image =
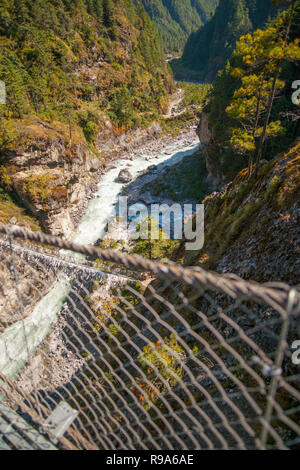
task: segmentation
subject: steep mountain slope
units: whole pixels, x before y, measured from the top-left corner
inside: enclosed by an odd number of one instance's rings
[[[258,175],[247,180],[247,170],[240,172],[232,183],[219,193],[213,193],[204,200],[205,208],[205,245],[201,253],[188,253],[185,259],[186,263],[199,265],[205,268],[213,269],[220,273],[225,272],[232,272],[245,278],[261,282],[267,282],[279,280],[293,284],[299,283],[300,267],[299,261],[300,223],[299,191],[300,187],[300,143],[299,138],[291,148],[260,168]]]
[[[173,80],[166,63],[160,38],[141,4],[135,5],[132,0],[36,0],[33,5],[32,0],[0,0],[0,79],[6,84],[7,100],[6,105],[0,105],[0,177],[1,195],[0,219],[5,222],[10,219],[15,203],[23,205],[43,223],[43,229],[68,234],[72,226],[69,206],[79,204],[93,182],[92,174],[102,168],[107,158],[107,143],[134,128],[147,128],[166,105],[169,93],[173,90]],[[17,217],[18,222],[27,224],[27,218]]]
[[[183,246],[175,256],[175,261],[179,258],[187,264],[196,265],[222,273],[232,272],[245,278],[263,282],[279,280],[293,284],[299,282],[300,266],[298,261],[300,236],[299,227],[300,210],[299,205],[300,171],[300,119],[299,106],[291,100],[293,78],[299,75],[300,58],[299,37],[300,2],[297,1],[272,21],[264,31],[260,30],[246,36],[239,41],[232,56],[215,81],[209,103],[201,116],[198,132],[202,144],[202,160],[205,160],[208,177],[205,182],[218,191],[211,194],[204,199],[205,211],[205,244],[200,252],[185,252]],[[260,74],[260,81],[265,76],[267,80],[265,99],[269,106],[268,113],[262,107],[262,112],[255,115],[257,128],[263,129],[266,117],[280,125],[280,132],[270,133],[263,146],[262,159],[257,157],[261,134],[254,135],[253,146],[245,152],[239,152],[232,140],[233,130],[248,127],[242,113],[230,114],[230,104],[239,98],[240,109],[247,109],[248,100],[264,99],[263,94],[257,94],[256,74]],[[248,157],[254,155],[255,171],[250,167]],[[276,94],[272,95],[269,83],[277,83]],[[282,58],[278,60],[278,51],[283,51]],[[244,39],[250,46],[243,49]],[[254,62],[250,59],[254,50]],[[258,108],[255,100],[254,109]]]
[[[266,73],[266,92],[265,103],[269,102],[270,96],[268,91],[274,77],[267,72],[270,65],[271,55],[257,57],[259,69],[257,69],[255,64],[245,66],[246,57],[241,51],[240,47],[243,41],[239,41],[238,46],[222,71],[218,73],[209,102],[201,115],[198,131],[200,140],[205,146],[204,154],[209,175],[208,180],[213,189],[219,189],[225,184],[233,180],[236,175],[246,164],[251,152],[241,150],[232,139],[236,129],[244,130],[249,124],[248,118],[251,114],[251,109],[245,114],[246,120],[238,113],[236,117],[229,112],[231,106],[236,102],[236,98],[243,91],[244,95],[238,105],[247,107],[249,102],[257,104],[255,96],[259,97],[257,81],[254,87],[247,88],[247,84],[256,79],[258,73]],[[280,124],[280,131],[265,138],[263,159],[270,160],[289,147],[300,133],[300,108],[292,102],[293,82],[300,72],[300,54],[298,46],[298,61],[296,56],[292,60],[286,55],[284,60],[277,64],[278,75],[280,87],[276,88],[275,95],[271,109],[269,122]],[[273,45],[275,53],[279,45],[279,38],[284,33],[281,27],[286,23],[289,13],[289,9],[277,16],[264,31],[260,30],[246,37],[251,38],[252,47],[255,47],[255,41],[259,41],[260,34],[267,34],[273,30],[275,40]],[[297,44],[300,32],[300,2],[295,3],[295,10],[289,37],[290,44]],[[258,132],[253,141],[252,155],[255,159],[260,140],[259,131],[265,125],[266,108],[262,107],[256,122]],[[237,70],[241,71],[241,77],[234,74]],[[240,88],[242,83],[246,84],[244,90]],[[264,43],[267,48],[268,39]],[[244,53],[249,53],[250,49]]]
[[[160,35],[163,40],[166,52],[171,53],[181,51],[190,33],[206,23],[213,15],[219,0],[141,0],[148,14],[158,30]]]
[[[218,71],[223,68],[227,60],[233,52],[236,42],[240,36],[251,31],[264,24],[268,18],[276,13],[277,9],[271,5],[271,0],[220,0],[220,3],[216,10],[214,17],[203,27],[196,32],[192,33],[186,44],[182,58],[173,62],[172,66],[177,78],[189,77],[199,81],[205,81],[212,82],[215,78]]]
[[[96,0],[92,2],[88,0],[38,0],[33,4],[27,0],[4,0],[2,4],[0,26],[1,47],[0,54],[0,78],[6,83],[8,100],[7,105],[1,112],[19,118],[32,114],[42,114],[50,119],[57,118],[62,119],[66,113],[70,116],[70,110],[91,107],[91,112],[101,110],[121,125],[129,126],[133,124],[135,118],[133,108],[130,102],[134,101],[136,113],[161,109],[161,100],[170,89],[172,80],[165,63],[161,44],[156,31],[140,3],[136,7],[131,0]],[[91,129],[86,129],[86,135],[91,134]],[[128,102],[124,110],[124,102]]]

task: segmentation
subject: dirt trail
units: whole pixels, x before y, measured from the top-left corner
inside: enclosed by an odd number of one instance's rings
[[[184,95],[184,90],[182,89],[178,89],[174,94],[170,102],[168,112],[162,116],[167,119],[175,116],[182,113],[183,112],[178,112],[178,107],[181,102],[182,102]]]

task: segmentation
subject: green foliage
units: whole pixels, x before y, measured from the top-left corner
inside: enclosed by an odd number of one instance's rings
[[[197,106],[203,106],[206,102],[212,90],[212,85],[208,84],[202,84],[202,85],[191,83],[182,82],[178,82],[179,87],[184,90],[184,97],[181,104],[185,107],[188,107],[192,105]]]
[[[116,90],[111,96],[109,115],[113,122],[115,122],[121,126],[132,127],[134,124],[137,118],[136,114],[134,110],[133,102],[133,98],[130,92],[126,86]]]
[[[8,150],[14,148],[18,141],[18,136],[15,127],[11,121],[7,119],[1,119],[1,115],[0,117],[0,152],[4,150]]]
[[[110,0],[103,0],[103,4],[102,8],[103,14],[103,25],[107,28],[112,39],[115,39],[116,34],[115,25],[115,19],[113,13],[113,8],[112,1]]]
[[[139,232],[140,236],[136,241],[133,251],[136,254],[155,260],[169,259],[175,249],[179,247],[179,242],[176,240],[171,240],[160,228],[158,223],[154,219],[149,216],[149,217],[141,221],[141,223],[137,227],[137,231]]]
[[[41,231],[41,227],[37,221],[34,217],[27,214],[25,209],[17,205],[13,200],[10,195],[0,188],[0,222],[6,224],[14,217],[17,221],[17,225],[26,227],[34,231]]]
[[[292,121],[296,115],[295,105],[291,103],[291,84],[299,73],[299,44],[300,2],[297,1],[291,30],[287,41],[286,34],[289,17],[289,10],[280,13],[268,26],[265,30],[259,29],[252,34],[243,35],[236,44],[236,49],[223,70],[218,75],[214,84],[213,92],[207,110],[215,144],[213,152],[215,164],[220,172],[230,179],[245,166],[245,160],[239,156],[248,156],[250,173],[257,156],[260,140],[263,136],[266,146],[265,158],[269,159],[288,147],[297,135],[297,119],[293,125]],[[270,110],[270,117],[266,126],[264,124]],[[269,100],[274,95],[275,99]]]
[[[180,164],[169,168],[159,177],[153,182],[147,184],[144,188],[144,190],[150,191],[158,200],[171,199],[176,202],[180,203],[193,200],[200,204],[210,191],[206,183],[207,173],[205,157],[201,150],[190,156],[186,157]]]
[[[5,187],[9,187],[11,184],[11,178],[5,166],[1,165],[0,168],[0,179],[1,185]]]
[[[99,129],[96,123],[92,121],[88,121],[84,127],[84,129],[83,130],[87,141],[90,142],[94,142],[96,139]]]
[[[136,389],[139,399],[147,410],[151,409],[151,404],[158,400],[159,396],[168,390],[168,387],[175,387],[178,382],[182,379],[183,375],[182,362],[186,356],[183,349],[178,343],[174,334],[170,334],[170,338],[165,338],[163,343],[159,340],[155,343],[151,343],[143,348],[143,353],[137,356],[143,371],[151,385],[143,381],[143,378],[135,378],[140,389]]]
[[[221,0],[214,16],[204,27],[191,34],[186,44],[182,58],[172,62],[172,67],[175,73],[178,78],[187,76],[197,81],[206,81],[211,82],[215,79],[217,72],[225,66],[226,62],[233,52],[236,42],[240,36],[249,32],[264,24],[269,16],[274,16],[277,10],[271,5],[270,0],[251,0],[251,2],[244,0]]]
[[[184,350],[178,343],[174,335],[170,334],[170,339],[166,338],[164,342],[151,343],[143,348],[143,353],[138,358],[142,368],[145,371],[149,378],[161,380],[157,377],[157,373],[152,368],[152,366],[158,370],[161,376],[172,385],[173,387],[182,376],[182,368],[180,363],[184,355]]]
[[[284,21],[280,18],[271,25],[264,31],[259,29],[251,35],[242,36],[237,44],[235,53],[242,64],[240,67],[232,68],[231,75],[240,79],[242,85],[234,93],[231,101],[226,110],[227,114],[238,123],[240,127],[231,129],[231,144],[239,153],[249,153],[249,172],[252,172],[253,154],[257,146],[256,138],[260,142],[283,133],[283,129],[279,120],[269,122],[269,117],[275,96],[284,88],[285,83],[278,78],[283,60],[297,60],[300,56],[299,39],[289,42]],[[262,116],[266,113],[267,118],[262,121]],[[260,122],[264,123],[260,127]]]
[[[134,126],[135,122],[130,109],[123,112],[122,104],[137,101],[136,113],[159,112],[162,97],[173,90],[173,84],[157,32],[140,4],[136,5],[132,0],[82,0],[74,2],[67,0],[36,0],[33,8],[30,0],[2,1],[1,5],[0,34],[0,80],[5,81],[7,92],[7,104],[0,107],[0,119],[22,119],[36,114],[44,120],[64,122],[73,128],[80,124],[88,143],[95,141],[97,118],[81,120],[82,111],[92,107],[98,116],[104,113],[112,116],[116,125]],[[5,141],[1,135],[0,142]]]
[[[9,195],[1,188],[0,189],[0,200],[3,201],[11,201],[11,199]],[[1,168],[0,170],[1,172]]]
[[[219,0],[142,0],[143,5],[156,27],[164,43],[165,51],[169,53],[178,52],[182,50],[189,34],[204,24],[210,19],[214,12]]]
[[[21,181],[22,185],[22,192],[25,194],[29,194],[32,200],[37,201],[46,201],[53,195],[51,190],[54,186],[55,178],[51,173],[46,173],[41,175],[34,175],[28,176]]]

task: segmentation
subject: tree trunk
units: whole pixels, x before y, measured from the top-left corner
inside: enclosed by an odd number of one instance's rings
[[[69,144],[72,145],[72,129],[71,120],[69,117],[68,121],[69,127]]]
[[[256,110],[255,121],[252,135],[255,142],[255,137],[258,126],[259,120],[261,103],[262,89],[262,84],[261,86],[257,100],[257,105]],[[253,164],[255,159],[256,149],[254,149],[250,154],[249,158],[248,171],[248,179],[250,179],[252,175],[253,171]]]
[[[263,131],[261,137],[259,141],[259,144],[257,152],[256,163],[255,173],[257,174],[258,166],[261,159],[262,152],[265,141],[267,128],[269,123],[274,100],[275,99],[276,89],[276,85],[279,75],[281,68],[281,66],[282,60],[279,65],[273,80],[271,93],[269,99],[267,107],[267,114],[264,123]]]

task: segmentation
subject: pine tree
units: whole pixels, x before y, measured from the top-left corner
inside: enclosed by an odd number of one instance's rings
[[[257,30],[253,35],[249,34],[242,36],[238,42],[233,62],[238,63],[231,73],[236,79],[241,80],[241,86],[235,92],[226,110],[227,114],[234,120],[238,122],[239,126],[232,128],[231,145],[242,154],[249,154],[249,177],[252,173],[253,164],[256,160],[256,172],[260,161],[264,142],[269,138],[274,137],[283,130],[279,120],[271,121],[271,113],[275,97],[283,88],[285,84],[279,77],[284,61],[291,61],[300,57],[299,40],[289,41],[288,37],[293,13],[293,9],[289,12],[287,26],[283,14],[265,30]]]
[[[282,67],[283,63],[286,59],[293,60],[300,58],[299,40],[296,40],[289,44],[289,38],[293,20],[295,11],[295,8],[297,0],[291,0],[291,4],[289,12],[285,21],[282,26],[281,37],[278,38],[278,43],[269,56],[269,58],[272,62],[274,69],[271,91],[270,92],[267,107],[267,111],[257,151],[256,164],[256,171],[257,173],[259,163],[261,159],[264,144],[267,136],[269,123],[272,109],[276,93],[276,86]],[[284,0],[273,0],[274,5],[280,4]]]
[[[112,4],[111,0],[103,0],[103,22],[104,26],[108,28],[112,28],[114,26],[113,15]]]
[[[231,73],[236,78],[241,79],[241,87],[235,91],[231,102],[226,111],[231,118],[239,122],[239,126],[232,129],[231,145],[241,153],[249,155],[249,176],[251,176],[253,167],[253,162],[256,146],[256,140],[261,134],[262,130],[259,125],[261,117],[267,108],[268,98],[273,85],[270,75],[273,71],[273,67],[268,60],[269,51],[276,47],[277,41],[277,32],[276,28],[270,27],[266,31],[258,30],[252,35],[248,34],[241,37],[237,44],[236,53],[242,60],[242,66],[234,68]],[[280,121],[275,121],[268,124],[266,131],[266,136],[270,137],[275,135],[281,131]],[[276,92],[282,89],[285,85],[282,81],[276,80]]]

